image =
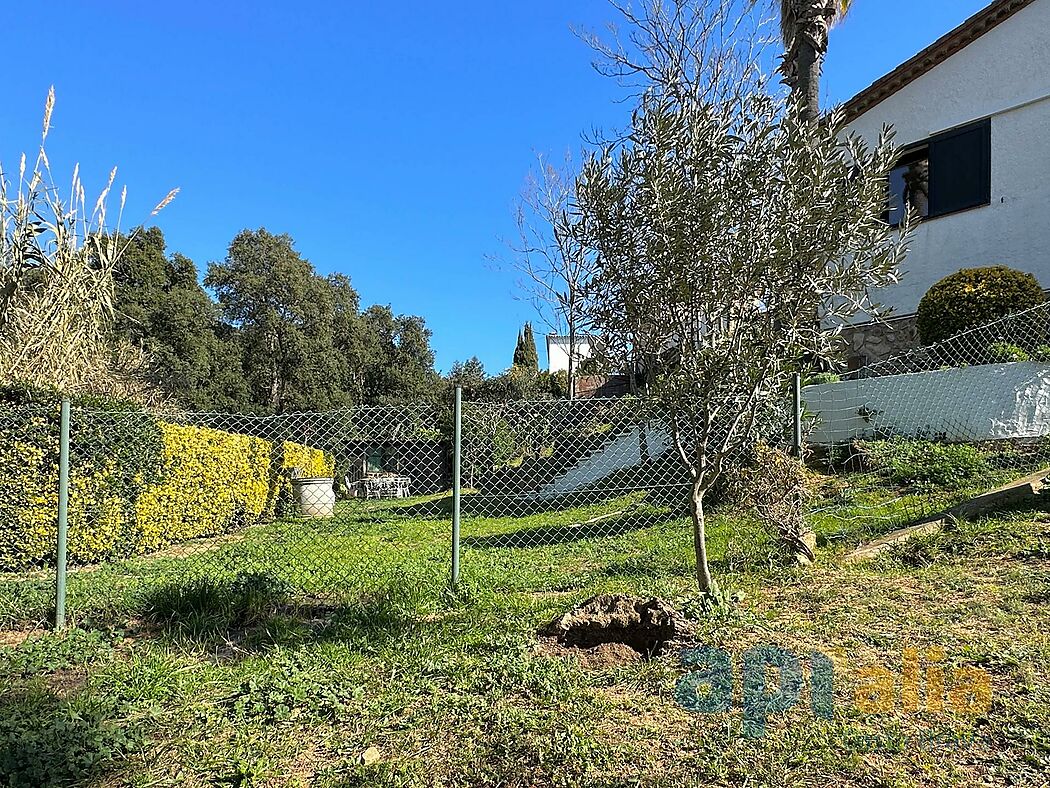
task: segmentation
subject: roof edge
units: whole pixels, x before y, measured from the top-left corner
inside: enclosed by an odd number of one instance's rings
[[[842,105],[845,123],[850,123],[905,87],[915,81],[1024,8],[1032,4],[1036,0],[996,0],[988,6],[887,74],[880,78]]]

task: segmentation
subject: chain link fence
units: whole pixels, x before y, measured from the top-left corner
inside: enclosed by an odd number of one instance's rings
[[[358,408],[332,412],[265,416],[230,414],[151,414],[138,409],[74,406],[69,411],[69,462],[65,594],[60,594],[74,620],[108,620],[115,613],[163,617],[249,602],[266,607],[332,605],[353,609],[362,619],[373,619],[434,600],[446,585],[450,551],[448,492],[452,484],[451,410],[420,405]],[[0,417],[4,470],[0,502],[0,621],[42,624],[53,615],[57,582],[60,414],[56,405],[5,409]]]
[[[32,611],[32,623],[46,624],[53,614],[57,514],[59,493],[60,404],[56,401],[51,403],[21,403],[0,405],[0,557],[0,627],[23,618],[23,611]]]
[[[665,413],[652,399],[629,398],[462,404],[457,420],[452,404],[352,408],[333,412],[278,415],[149,413],[133,407],[80,403],[70,408],[64,585],[58,555],[62,415],[57,402],[0,405],[0,626],[46,624],[54,620],[56,599],[65,599],[72,621],[199,619],[226,609],[233,618],[258,607],[337,608],[365,622],[389,621],[411,609],[414,617],[443,605],[462,548],[462,573],[456,594],[560,594],[586,589],[671,594],[690,586],[693,570],[687,502],[689,483],[672,447]],[[811,464],[824,469],[807,518],[827,540],[861,541],[944,509],[966,498],[1050,465],[1050,355],[1043,357],[1050,325],[1050,307],[1039,307],[941,343],[802,389],[802,418]],[[745,517],[732,516],[710,529],[709,548],[730,571],[735,556],[766,536]],[[792,411],[788,404],[763,433],[777,446],[791,445]],[[458,442],[460,486],[454,489]]]
[[[936,514],[972,496],[1050,467],[1050,309],[1050,302],[959,334],[940,343],[911,350],[844,375],[840,380],[808,386],[803,391],[809,448],[816,460],[838,475],[839,485],[814,508],[811,518],[838,523],[827,530],[856,538],[869,537]]]
[[[690,580],[691,533],[687,510],[689,480],[671,445],[665,418],[656,402],[636,398],[465,404],[463,408],[462,450],[462,538],[464,574],[468,581],[477,576],[507,592],[527,590],[541,597],[586,588],[591,592],[646,589],[650,593],[667,593]],[[572,569],[572,581],[553,583],[546,577],[554,567]]]

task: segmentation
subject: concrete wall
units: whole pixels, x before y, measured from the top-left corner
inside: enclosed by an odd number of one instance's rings
[[[937,133],[991,116],[992,154],[992,193],[990,205],[925,221],[917,231],[901,283],[877,292],[877,298],[900,314],[913,312],[930,285],[961,268],[1001,264],[1035,274],[1044,287],[1050,287],[1050,123],[1050,0],[1037,0],[854,121],[849,128],[872,142],[885,123],[894,126],[898,145],[920,142]]]
[[[818,446],[845,442],[853,438],[870,438],[887,434],[905,437],[942,437],[954,441],[976,441],[1010,438],[1031,438],[1050,434],[1050,363],[1020,362],[977,366],[840,382],[804,387],[802,394],[807,413],[816,419],[810,442]]]
[[[643,460],[641,448],[643,437],[637,427],[615,437],[600,450],[584,458],[573,467],[539,490],[537,498],[547,499],[575,491],[596,483],[618,471],[639,465]],[[671,448],[670,438],[662,429],[647,429],[644,437],[650,459],[660,457]]]

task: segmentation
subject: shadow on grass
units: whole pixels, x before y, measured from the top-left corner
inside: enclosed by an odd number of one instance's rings
[[[304,598],[282,580],[264,573],[242,573],[228,579],[202,578],[168,583],[150,592],[143,607],[143,619],[158,630],[158,634],[176,641],[215,641],[236,642],[239,651],[262,651],[273,646],[324,640],[356,641],[373,646],[404,634],[415,626],[417,603],[407,583],[388,583],[334,600]]]
[[[475,491],[464,493],[461,499],[461,512],[465,517],[504,518],[519,518],[545,514],[555,514],[576,509],[601,505],[630,498],[658,508],[683,508],[684,495],[677,490],[647,489],[641,485],[630,487],[602,489],[596,488],[579,490],[552,497],[535,497],[530,493],[507,494]],[[379,510],[387,516],[426,519],[450,519],[452,512],[452,496],[441,498],[420,503],[389,507]]]
[[[602,568],[600,574],[607,577],[650,578],[664,578],[682,576],[690,576],[696,573],[691,564],[684,560],[670,561],[647,555],[640,555],[609,563]]]
[[[7,786],[48,786],[92,784],[103,779],[127,753],[136,749],[141,741],[141,732],[134,726],[117,723],[113,718],[115,712],[99,699],[83,696],[67,699],[47,690],[17,688],[0,694],[0,784]]]
[[[654,518],[653,514],[643,512],[594,522],[561,526],[527,528],[505,533],[471,537],[462,540],[462,546],[479,549],[512,548],[532,548],[550,546],[594,539],[613,537],[652,527],[660,522],[664,517]]]
[[[499,518],[521,517],[544,513],[553,513],[604,502],[609,496],[589,495],[568,495],[544,499],[532,498],[528,493],[516,495],[503,495],[478,492],[465,492],[461,499],[461,511],[464,516]],[[453,504],[451,495],[433,501],[389,508],[384,510],[394,516],[425,519],[450,519],[452,512]]]

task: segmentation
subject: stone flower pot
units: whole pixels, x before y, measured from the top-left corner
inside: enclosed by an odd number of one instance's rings
[[[336,497],[333,478],[301,478],[292,480],[294,499],[302,516],[309,518],[331,518],[334,514]]]

